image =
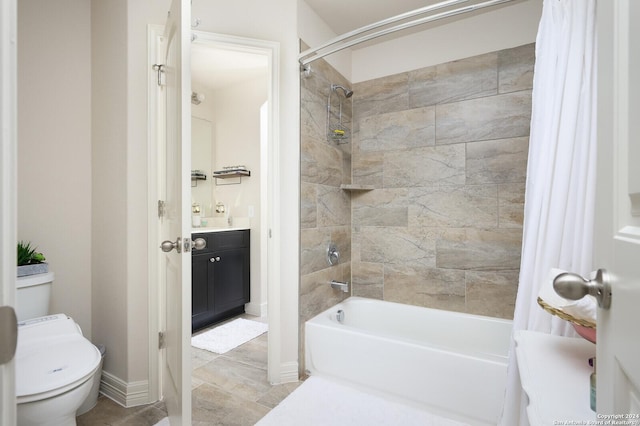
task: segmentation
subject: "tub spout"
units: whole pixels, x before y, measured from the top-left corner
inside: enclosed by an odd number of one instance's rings
[[[334,280],[333,279],[330,283],[331,287],[335,289],[338,289],[346,293],[350,292],[349,291],[349,283],[347,282],[342,282]]]

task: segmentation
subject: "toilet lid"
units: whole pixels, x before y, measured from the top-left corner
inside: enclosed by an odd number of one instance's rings
[[[43,338],[20,345],[16,354],[16,396],[19,397],[47,392],[63,387],[83,378],[94,371],[101,359],[100,351],[80,334],[69,334],[52,338]]]

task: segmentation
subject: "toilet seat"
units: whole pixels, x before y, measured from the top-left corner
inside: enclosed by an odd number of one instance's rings
[[[100,351],[82,335],[79,328],[75,322],[63,314],[34,319],[21,323],[19,327],[16,357],[16,394],[18,403],[26,403],[56,396],[74,388],[85,381],[93,375],[99,366],[101,359]]]

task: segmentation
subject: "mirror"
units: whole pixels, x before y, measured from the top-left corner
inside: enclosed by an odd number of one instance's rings
[[[213,198],[213,187],[214,181],[212,177],[215,162],[214,158],[215,150],[215,146],[213,126],[212,122],[203,118],[192,116],[191,124],[192,128],[192,179],[191,181],[193,202],[200,202],[200,208],[205,210],[204,215],[211,216],[211,202]]]

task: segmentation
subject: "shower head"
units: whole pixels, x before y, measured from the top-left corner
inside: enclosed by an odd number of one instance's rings
[[[331,90],[335,92],[337,89],[341,89],[343,91],[344,95],[346,98],[350,98],[353,94],[353,90],[348,89],[343,86],[335,84],[332,84],[331,86]]]

